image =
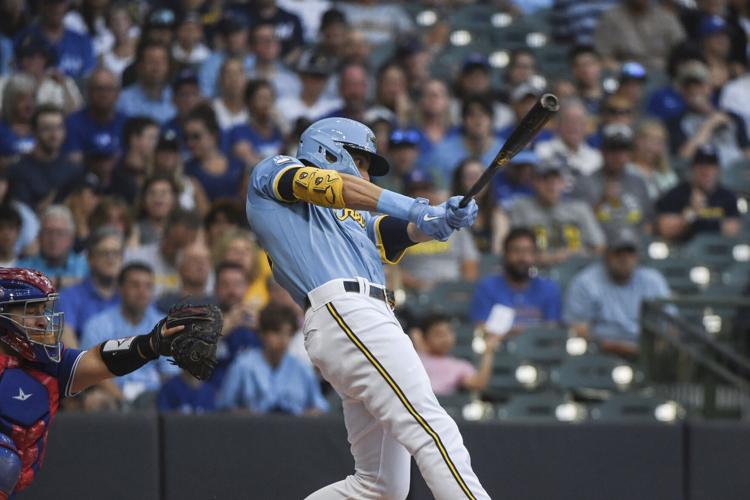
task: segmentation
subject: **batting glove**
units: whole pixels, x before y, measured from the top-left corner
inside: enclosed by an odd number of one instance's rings
[[[447,241],[454,229],[449,225],[448,218],[448,211],[446,207],[446,203],[436,206],[430,206],[428,200],[418,197],[409,212],[409,220],[414,223],[419,230],[436,240],[443,241]]]
[[[478,213],[478,206],[475,200],[472,199],[467,206],[463,208],[459,208],[459,204],[462,199],[462,196],[453,196],[447,202],[447,220],[449,225],[453,228],[458,229],[464,227],[470,227],[476,220]]]

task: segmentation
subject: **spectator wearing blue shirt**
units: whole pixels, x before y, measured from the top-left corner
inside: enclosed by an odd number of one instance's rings
[[[112,306],[91,317],[84,326],[81,341],[81,348],[88,349],[96,346],[108,340],[139,335],[150,332],[156,323],[162,319],[162,315],[153,307],[154,275],[149,265],[142,262],[131,262],[123,267],[118,276],[118,289],[121,300],[119,305]],[[108,396],[107,403],[111,404],[112,400],[131,403],[140,396],[158,391],[163,377],[178,374],[180,370],[163,357],[146,364],[139,369],[122,377],[100,384],[97,389]]]
[[[637,355],[640,329],[640,312],[642,300],[665,298],[671,294],[665,279],[658,271],[639,266],[638,259],[639,238],[632,228],[624,228],[610,239],[603,260],[586,267],[574,278],[566,293],[563,316],[565,322],[576,334],[589,340],[598,342],[603,350],[624,355]]]
[[[39,255],[19,260],[19,267],[34,269],[46,275],[55,285],[58,290],[79,282],[89,272],[85,256],[74,252],[75,224],[70,210],[65,205],[51,205],[44,210],[41,219],[41,227],[39,235]]]
[[[274,112],[275,93],[272,85],[264,80],[251,80],[246,83],[244,98],[250,120],[245,124],[237,125],[228,131],[228,141],[231,153],[246,165],[253,166],[261,159],[281,153],[284,138]]]
[[[223,42],[224,51],[214,51],[201,65],[198,71],[198,78],[200,85],[200,93],[207,98],[211,98],[217,96],[217,82],[221,66],[226,58],[236,58],[242,61],[245,73],[249,74],[253,69],[255,64],[255,56],[248,49],[248,37],[247,28],[235,18],[227,16],[219,22],[217,33]]]
[[[16,44],[27,34],[31,33],[44,39],[56,52],[58,69],[67,75],[77,80],[86,77],[96,64],[93,43],[89,36],[66,28],[63,21],[69,6],[68,0],[44,0],[39,7],[39,21],[16,36]]]
[[[117,277],[122,267],[124,248],[124,242],[121,233],[111,226],[102,226],[91,234],[87,243],[87,258],[89,272],[80,283],[63,289],[60,293],[59,304],[60,310],[65,313],[65,323],[62,338],[65,345],[71,347],[77,347],[84,326],[91,317],[107,308],[119,304],[119,295],[117,289]]]
[[[19,159],[21,155],[30,153],[36,144],[31,124],[35,109],[36,95],[36,83],[31,76],[24,74],[13,74],[8,77],[2,90],[2,121],[0,121],[0,167],[6,167]]]
[[[85,153],[105,147],[109,148],[118,154],[122,151],[121,140],[123,127],[127,119],[126,115],[115,109],[118,100],[119,88],[116,76],[106,68],[99,68],[93,71],[87,82],[87,106],[79,111],[69,115],[66,121],[67,136],[64,148],[72,160],[80,162]]]
[[[184,123],[187,116],[203,99],[199,86],[198,77],[194,70],[189,68],[185,68],[178,73],[172,82],[172,97],[175,110],[175,116],[171,119],[162,125],[162,133],[172,132],[178,141],[184,154],[188,154],[184,145]]]
[[[496,201],[501,208],[506,211],[510,210],[514,203],[520,199],[531,197],[534,193],[531,180],[533,170],[539,162],[537,155],[531,150],[526,149],[519,152],[510,162],[507,167],[496,174],[492,180],[492,187]],[[481,163],[487,165],[490,163]]]
[[[159,124],[150,118],[145,116],[135,116],[126,120],[122,130],[124,155],[112,174],[112,180],[106,192],[110,194],[115,194],[123,198],[130,204],[134,204],[147,174],[152,167],[156,148],[159,137]]]
[[[176,112],[172,99],[172,88],[168,85],[169,67],[169,52],[167,47],[157,42],[148,42],[141,45],[137,54],[136,63],[138,78],[135,83],[127,87],[121,92],[117,106],[118,110],[129,116],[147,116],[162,124],[173,118]]]
[[[251,43],[255,58],[255,64],[251,72],[247,75],[249,79],[264,79],[273,85],[278,99],[299,96],[301,89],[301,83],[298,76],[285,67],[280,60],[281,46],[273,25],[266,23],[261,23],[253,27],[251,31]]]
[[[297,327],[295,312],[288,307],[273,304],[268,306],[261,312],[259,320],[262,349],[253,349],[242,354],[232,363],[222,385],[218,398],[218,407],[227,410],[237,410],[246,409],[253,413],[281,413],[295,415],[318,415],[328,410],[328,404],[321,394],[319,383],[311,368],[287,352],[291,338]]]
[[[521,226],[510,230],[503,243],[502,270],[501,274],[485,278],[477,284],[469,311],[470,320],[479,325],[484,325],[494,307],[498,304],[512,309],[514,313],[512,327],[508,335],[520,334],[525,327],[560,324],[561,318],[561,294],[559,286],[554,282],[548,279],[532,275],[531,270],[536,264],[537,255],[536,236],[532,230]]]
[[[158,409],[163,412],[167,411],[191,414],[199,414],[214,411],[216,406],[216,388],[210,384],[197,379],[187,372],[183,371],[165,381],[158,393],[157,400]]]

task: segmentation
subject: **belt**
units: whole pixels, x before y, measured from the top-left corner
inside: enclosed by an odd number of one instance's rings
[[[370,285],[369,288],[369,297],[385,302],[391,309],[395,308],[395,300],[393,292],[381,287]],[[343,281],[344,291],[352,293],[361,293],[360,283],[357,281]],[[305,300],[305,310],[311,307],[310,299],[306,297]]]

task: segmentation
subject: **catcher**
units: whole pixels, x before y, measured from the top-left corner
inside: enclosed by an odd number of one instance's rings
[[[222,314],[215,306],[185,305],[174,308],[145,335],[109,340],[94,348],[84,351],[64,347],[59,341],[63,326],[63,313],[54,311],[58,295],[49,279],[43,274],[29,269],[0,268],[0,500],[5,500],[30,484],[40,467],[44,455],[48,430],[62,398],[75,395],[85,389],[106,379],[132,372],[160,356],[172,356],[175,363],[200,379],[209,377],[216,363],[215,351],[222,325]]]

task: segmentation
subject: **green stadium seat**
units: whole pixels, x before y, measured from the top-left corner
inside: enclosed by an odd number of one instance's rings
[[[721,176],[722,184],[726,186],[736,193],[744,194],[746,195],[750,194],[750,160],[745,159],[741,159],[722,169]]]
[[[603,355],[593,354],[588,355],[568,357],[559,367],[552,368],[550,378],[552,384],[564,390],[595,390],[618,391],[622,388],[613,380],[613,370],[620,366],[627,365],[627,363],[617,358]],[[637,374],[634,368],[631,367],[634,381]]]
[[[526,392],[527,388],[516,379],[516,370],[521,363],[514,355],[502,351],[495,354],[493,366],[493,372],[489,383],[487,387],[483,392],[484,396],[489,400],[494,401],[505,401],[512,393]]]
[[[544,273],[551,279],[557,282],[564,291],[567,288],[575,276],[584,268],[595,261],[595,259],[591,257],[579,256],[574,256],[562,263],[550,268]]]
[[[655,269],[662,273],[673,293],[680,295],[697,294],[700,290],[700,286],[691,279],[690,273],[692,269],[700,264],[690,259],[678,258],[668,258],[670,259],[659,260],[649,259],[644,261],[644,265]]]
[[[461,282],[445,282],[439,283],[432,289],[428,292],[420,295],[418,301],[424,307],[452,316],[460,318],[465,318],[468,312],[468,308],[474,291],[474,283],[459,281]]]
[[[506,344],[506,350],[521,359],[537,364],[545,365],[558,364],[564,360],[567,356],[566,347],[566,343],[568,336],[567,330],[561,328],[543,327],[531,327],[526,329],[519,335],[508,340]]]
[[[698,234],[687,243],[684,248],[684,256],[690,258],[703,265],[716,269],[722,269],[731,265],[735,260],[733,254],[735,246],[744,243],[748,243],[737,239],[727,237],[720,234],[705,234]]]
[[[746,287],[750,284],[750,262],[736,262],[736,263],[727,268],[722,272],[721,281],[721,285],[729,288],[735,290],[740,293],[744,291]]]
[[[590,415],[593,420],[624,421],[632,422],[643,421],[657,421],[655,413],[658,406],[665,402],[661,399],[650,396],[641,395],[632,393],[613,395],[613,396],[601,403],[593,406],[590,410]]]
[[[457,392],[456,394],[437,396],[438,401],[448,414],[455,419],[463,419],[463,408],[473,400],[472,394],[465,392]]]
[[[499,273],[501,268],[501,257],[497,255],[491,254],[482,254],[480,258],[480,265],[479,274],[482,279],[489,276],[494,275]]]
[[[557,407],[567,401],[562,394],[554,392],[540,392],[542,393],[519,394],[512,397],[508,403],[497,408],[497,418],[501,420],[510,421],[557,421],[556,413]]]

